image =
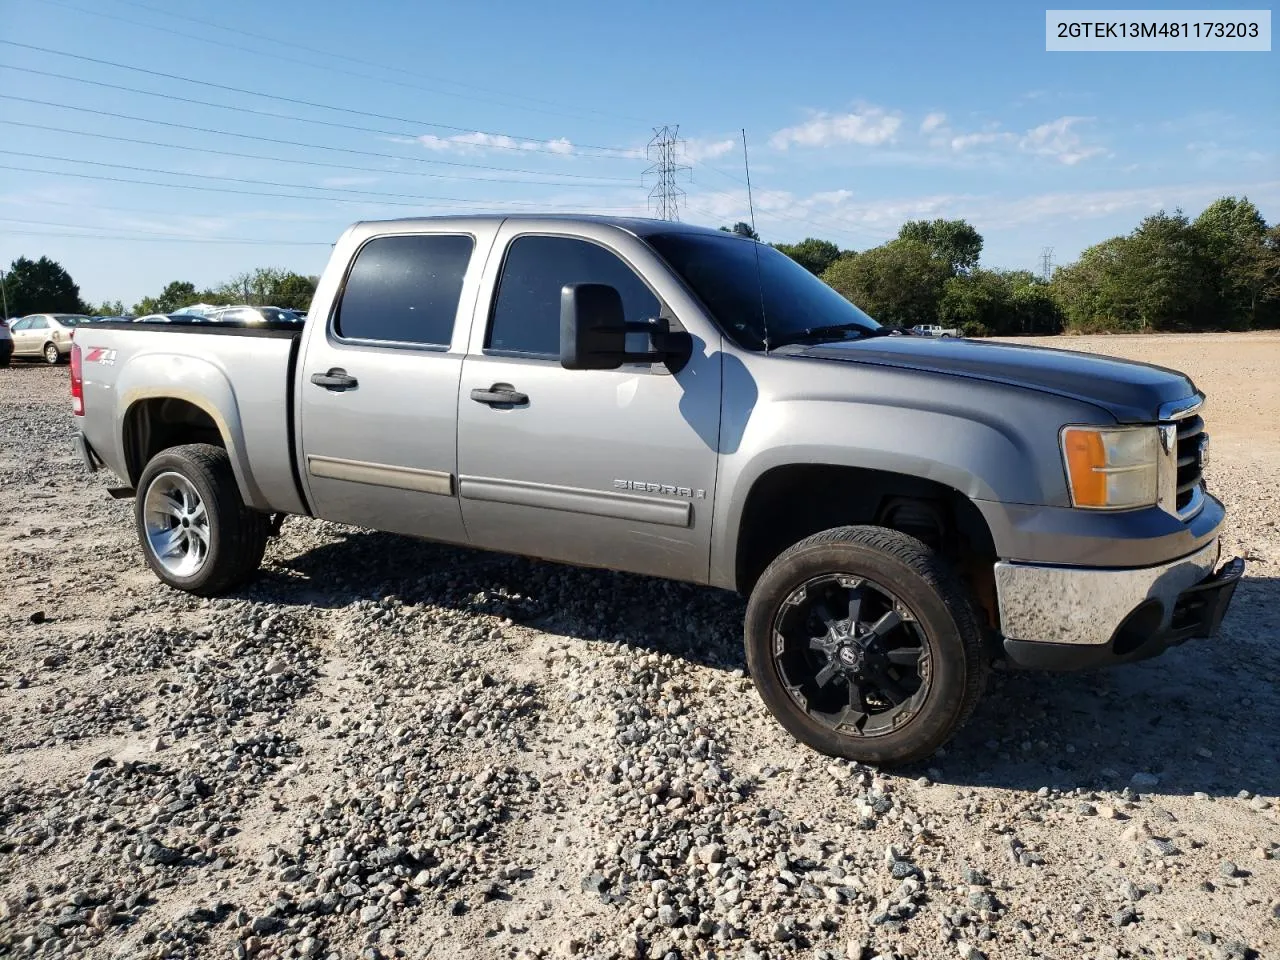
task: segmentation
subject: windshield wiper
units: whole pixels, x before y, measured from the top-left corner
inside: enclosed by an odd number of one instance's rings
[[[840,324],[816,326],[785,334],[769,343],[771,348],[797,343],[817,343],[842,340],[850,333],[856,333],[863,337],[888,335],[888,328],[870,329],[859,323]]]

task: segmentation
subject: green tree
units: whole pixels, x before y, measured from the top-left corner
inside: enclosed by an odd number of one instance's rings
[[[759,240],[759,235],[751,225],[742,221],[735,223],[732,227],[722,226],[719,229],[724,232],[728,232],[755,240]]]
[[[1140,332],[1157,330],[1216,329],[1232,326],[1233,318],[1221,311],[1214,266],[1206,251],[1201,233],[1180,210],[1171,215],[1163,212],[1145,218],[1129,236],[1112,238],[1085,250],[1078,261],[1055,272],[1052,289],[1070,328],[1080,331],[1107,330]]]
[[[38,312],[86,313],[86,305],[81,301],[79,288],[70,275],[58,262],[43,256],[35,262],[24,256],[13,260],[4,276],[4,296],[9,316],[16,317]]]
[[[935,255],[928,245],[917,241],[899,239],[856,254],[842,256],[825,271],[822,278],[845,297],[884,324],[904,326],[935,322],[944,287],[951,274],[950,265]]]
[[[125,308],[123,302],[118,299],[114,301],[104,301],[91,311],[96,315],[103,316],[120,316],[125,314]]]
[[[299,310],[304,312],[308,310],[316,289],[318,278],[305,276],[294,273],[289,273],[279,281],[275,289],[274,294],[273,304],[281,307]]]
[[[1219,309],[1230,316],[1233,326],[1248,328],[1256,325],[1261,318],[1260,311],[1266,311],[1268,270],[1267,225],[1256,206],[1246,198],[1223,197],[1208,206],[1194,222],[1206,258],[1214,274],[1214,291],[1219,301]]]
[[[841,255],[841,250],[836,244],[830,241],[809,237],[795,244],[778,243],[773,246],[816,275],[821,276]]]
[[[140,316],[153,313],[169,313],[199,301],[194,284],[186,281],[173,281],[166,285],[157,297],[145,297],[134,306],[134,313]]]
[[[948,264],[953,273],[966,272],[975,268],[979,260],[983,244],[983,238],[975,228],[962,219],[950,220],[938,218],[932,221],[919,220],[909,221],[900,228],[898,239],[923,243],[938,257]]]
[[[211,293],[214,299],[209,302],[241,303],[260,306],[269,305],[304,310],[308,308],[319,278],[303,276],[281,268],[263,267],[236,276]]]

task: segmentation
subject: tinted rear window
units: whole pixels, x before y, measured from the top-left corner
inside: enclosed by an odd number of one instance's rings
[[[465,274],[474,245],[471,237],[456,235],[421,235],[375,238],[362,246],[350,271],[335,322],[336,333],[345,338],[444,346],[450,343]]]

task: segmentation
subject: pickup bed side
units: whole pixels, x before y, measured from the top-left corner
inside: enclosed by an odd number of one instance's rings
[[[75,345],[79,348],[85,408],[95,414],[81,418],[84,440],[94,455],[132,488],[150,459],[159,451],[176,443],[209,442],[226,448],[244,504],[262,512],[310,513],[300,491],[292,451],[292,393],[290,386],[301,334],[296,328],[217,328],[202,324],[140,328],[129,323],[104,323],[79,328]]]

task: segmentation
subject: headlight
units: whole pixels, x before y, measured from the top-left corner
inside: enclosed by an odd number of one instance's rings
[[[1152,505],[1158,502],[1158,479],[1160,448],[1159,428],[1154,426],[1126,427],[1097,427],[1067,426],[1061,432],[1061,444],[1073,506],[1081,508],[1118,510]]]

